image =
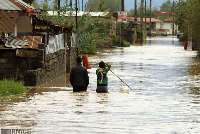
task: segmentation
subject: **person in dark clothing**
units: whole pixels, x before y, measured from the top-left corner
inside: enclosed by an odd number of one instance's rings
[[[77,65],[71,69],[70,76],[70,82],[73,87],[73,92],[87,91],[87,89],[89,82],[89,78],[87,70],[83,67],[81,63],[82,61],[81,57],[77,57],[76,59]]]
[[[99,93],[107,93],[108,91],[108,87],[107,89],[108,83],[108,79],[107,74],[111,67],[111,65],[107,64],[102,61],[99,63],[99,67],[96,71],[97,79],[97,87],[96,92]]]

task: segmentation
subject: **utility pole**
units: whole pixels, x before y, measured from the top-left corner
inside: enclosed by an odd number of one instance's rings
[[[75,0],[75,6],[76,10],[75,8],[76,13],[75,17],[76,27],[76,32],[78,29],[78,4],[77,0]]]
[[[122,23],[120,23],[120,44],[122,47],[123,43],[123,36],[122,27]],[[124,6],[124,0],[121,0],[121,12],[124,12],[125,7]]]
[[[141,5],[140,14],[140,22],[141,24],[140,23],[141,27],[141,42],[143,43],[144,29],[143,17],[144,13],[144,0],[141,0],[141,4],[140,7]]]
[[[121,11],[125,11],[124,0],[121,0]]]
[[[137,21],[137,0],[135,0],[135,12],[134,10],[135,17],[135,21]]]
[[[72,0],[70,0],[70,5],[69,3],[71,10],[72,8]]]
[[[79,1],[75,0],[75,9],[76,7],[75,12],[76,12],[75,17],[75,22],[76,26],[75,24],[76,32],[75,36],[76,46],[76,53],[77,57],[79,54],[78,41],[78,2]]]
[[[175,34],[175,15],[174,17],[175,9],[175,1],[173,0],[172,13],[173,18],[172,31],[173,29],[172,33],[173,37]]]
[[[58,2],[58,15],[60,15],[60,0],[56,1]]]
[[[150,29],[149,27],[150,31],[150,38],[152,35],[152,0],[150,0]]]
[[[147,17],[147,0],[145,0],[145,14],[144,12],[145,20],[145,31],[146,29]]]

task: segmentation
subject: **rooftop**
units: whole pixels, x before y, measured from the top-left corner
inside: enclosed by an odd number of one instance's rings
[[[20,11],[21,9],[11,1],[9,0],[0,0],[0,10],[14,11]]]

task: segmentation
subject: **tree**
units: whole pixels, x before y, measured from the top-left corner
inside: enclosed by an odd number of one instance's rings
[[[200,1],[198,0],[189,0],[185,1],[181,1],[177,6],[176,11],[176,22],[179,26],[179,30],[184,33],[184,34],[185,39],[183,40],[188,40],[188,39],[192,40],[194,45],[195,45],[196,49],[198,49],[200,52],[200,11]]]
[[[86,7],[86,10],[89,11],[106,11],[104,10],[113,11],[120,11],[121,7],[121,0],[88,0]]]
[[[160,11],[165,12],[171,12],[173,7],[173,3],[169,0],[165,1],[167,2],[162,3]]]
[[[44,0],[43,4],[42,7],[43,5],[43,10],[48,10],[49,9],[48,0]]]

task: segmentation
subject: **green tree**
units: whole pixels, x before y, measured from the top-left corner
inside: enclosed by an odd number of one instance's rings
[[[173,7],[173,3],[169,0],[165,1],[167,2],[162,3],[160,11],[165,12],[170,12],[174,9],[172,9]]]
[[[178,4],[176,10],[176,22],[179,26],[179,30],[184,33],[185,40],[189,39],[193,41],[194,46],[200,51],[200,11],[200,1],[198,0],[186,0],[188,1],[183,1]]]
[[[89,11],[106,11],[104,10],[113,11],[120,11],[121,7],[121,0],[88,0],[87,4],[86,5],[86,10]]]
[[[147,8],[146,13],[147,14],[143,16],[149,17],[152,16],[150,17],[155,17],[156,15],[157,10],[155,9],[152,10],[152,15],[150,10],[151,9]],[[132,9],[128,11],[128,16],[135,16],[135,11],[136,10]]]

